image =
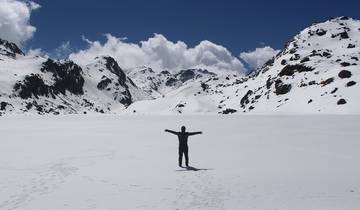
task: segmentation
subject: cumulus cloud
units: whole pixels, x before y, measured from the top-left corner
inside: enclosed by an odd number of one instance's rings
[[[0,0],[0,36],[1,38],[15,43],[19,45],[23,44],[27,40],[31,38],[36,30],[36,28],[29,23],[30,16],[32,11],[40,8],[40,5],[34,2],[30,1],[8,0]]]
[[[74,53],[70,54],[69,59],[73,60],[78,63],[85,65],[92,62],[95,57],[100,56],[111,56],[115,58],[123,68],[132,68],[137,66],[146,65],[159,70],[165,69],[172,70],[176,70],[192,68],[205,68],[214,71],[231,71],[244,72],[245,68],[238,58],[234,57],[225,47],[215,44],[209,41],[202,41],[196,46],[191,48],[181,41],[173,42],[168,40],[167,38],[160,34],[154,34],[154,36],[145,41],[141,41],[140,43],[130,43],[126,41],[126,38],[118,38],[106,33],[106,40],[104,44],[98,41],[91,41],[83,37],[81,38],[89,44],[88,48]]]
[[[276,55],[279,51],[280,50],[276,50],[268,46],[266,46],[261,48],[257,48],[253,51],[249,52],[244,52],[240,54],[240,58],[244,60],[251,68],[256,69],[260,67],[265,64],[265,63]]]
[[[51,56],[56,58],[59,59],[64,59],[68,57],[72,52],[73,50],[71,46],[70,41],[65,41],[61,43],[61,45],[54,49],[50,54]]]

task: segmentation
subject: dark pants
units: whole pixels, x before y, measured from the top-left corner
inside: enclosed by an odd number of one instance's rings
[[[179,146],[179,157],[178,162],[179,160],[179,166],[183,165],[182,164],[182,158],[183,154],[185,155],[185,159],[186,165],[187,167],[189,163],[188,152],[188,146]]]

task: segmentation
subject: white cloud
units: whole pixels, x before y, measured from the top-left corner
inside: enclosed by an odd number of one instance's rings
[[[279,51],[280,50],[276,50],[268,46],[266,46],[261,48],[257,48],[253,51],[249,52],[244,52],[240,54],[240,58],[244,60],[251,68],[255,69],[260,67],[265,64],[265,63],[276,55]]]
[[[34,2],[30,1],[8,0],[0,0],[0,38],[13,42],[19,45],[23,44],[27,40],[31,38],[36,30],[36,28],[29,23],[30,16],[32,11],[40,8],[40,5]]]
[[[175,70],[191,68],[205,68],[214,71],[233,71],[244,72],[245,70],[243,65],[238,58],[234,57],[225,47],[215,44],[209,41],[202,41],[197,46],[190,48],[182,41],[173,42],[168,40],[161,34],[154,34],[154,36],[145,41],[141,41],[139,44],[126,42],[126,38],[118,38],[106,33],[106,42],[102,44],[98,41],[91,41],[82,36],[82,39],[88,43],[89,47],[86,49],[70,54],[69,58],[80,64],[87,65],[85,64],[91,63],[96,56],[108,55],[114,57],[123,68],[130,68],[143,65],[146,65],[158,70],[166,69],[171,70]]]
[[[49,58],[49,57],[48,53],[43,51],[42,49],[38,48],[34,49],[29,49],[26,53],[27,56],[33,57],[37,57],[37,56],[45,58]]]
[[[72,49],[70,43],[70,41],[63,41],[61,45],[54,49],[53,52],[50,53],[51,57],[54,57],[58,59],[62,59],[66,58],[72,53]]]

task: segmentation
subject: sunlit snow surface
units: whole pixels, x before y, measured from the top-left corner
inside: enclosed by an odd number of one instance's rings
[[[51,209],[72,209],[76,210],[89,209],[179,209],[183,210],[198,209],[360,209],[360,131],[359,127],[360,116],[277,116],[249,115],[227,116],[99,116],[74,115],[57,117],[47,116],[8,116],[0,118],[0,209],[21,209],[26,210]],[[188,171],[177,167],[177,141],[176,136],[163,132],[165,128],[178,130],[181,125],[186,125],[190,131],[204,131],[203,135],[189,137],[190,165],[201,170],[195,171]]]

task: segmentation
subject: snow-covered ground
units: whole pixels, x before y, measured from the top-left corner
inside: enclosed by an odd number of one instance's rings
[[[54,209],[72,209],[76,210],[89,209],[178,209],[182,210],[199,209],[350,209],[360,209],[360,128],[360,116],[274,116],[270,115],[198,116],[125,116],[103,115],[99,116],[73,115],[71,116],[8,116],[0,118],[0,209],[21,209],[25,210]],[[185,170],[177,167],[177,137],[164,132],[164,128],[177,129],[182,125],[186,125],[190,131],[204,131],[203,135],[190,137],[190,165],[200,170]]]

